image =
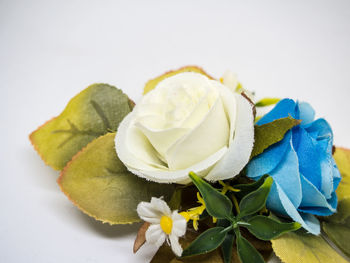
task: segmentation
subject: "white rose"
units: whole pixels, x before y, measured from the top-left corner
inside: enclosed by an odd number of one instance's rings
[[[132,173],[155,182],[166,183],[178,183],[185,184],[190,181],[188,174],[191,170],[208,180],[214,181],[232,178],[242,170],[249,160],[254,141],[254,124],[253,107],[249,101],[241,95],[233,93],[228,87],[215,80],[210,79],[198,73],[186,72],[164,79],[151,91],[145,95],[130,114],[126,116],[119,126],[115,140],[117,153],[120,159]]]

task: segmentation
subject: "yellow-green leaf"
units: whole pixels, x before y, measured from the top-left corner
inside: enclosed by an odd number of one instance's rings
[[[143,94],[145,94],[147,93],[156,87],[157,84],[164,79],[175,75],[180,73],[187,72],[194,72],[199,73],[205,75],[209,78],[212,79],[212,77],[207,74],[204,70],[199,67],[195,66],[187,66],[180,68],[180,69],[167,72],[153,79],[148,81],[145,86]]]
[[[30,135],[30,139],[33,145],[43,160],[54,169],[58,170],[62,170],[75,154],[94,139],[111,131],[116,131],[120,123],[123,119],[131,110],[133,106],[128,97],[120,90],[112,86],[105,84],[95,84],[90,86],[71,99],[62,113],[57,117],[49,121],[40,127]]]
[[[350,198],[350,150],[348,149],[337,147],[334,154],[334,158],[335,160],[342,177],[341,181],[336,191],[339,200],[341,200],[345,198]]]
[[[281,100],[278,98],[264,98],[262,99],[255,104],[256,107],[263,107],[272,105],[277,103]]]
[[[151,197],[159,197],[164,196],[165,201],[169,201],[171,195],[174,191],[175,185],[153,183],[140,178],[130,173],[118,158],[115,149],[114,141],[115,133],[109,133],[96,139],[80,152],[76,155],[72,159],[61,173],[58,182],[62,190],[74,204],[78,206],[82,211],[98,220],[112,224],[120,224],[136,222],[140,220],[136,212],[136,208],[139,202],[144,201],[150,202]]]
[[[284,117],[286,118],[277,119],[272,122],[261,125],[255,125],[255,133],[254,135],[255,139],[254,146],[252,151],[251,158],[262,153],[266,149],[270,146],[282,140],[286,132],[301,122],[302,121],[294,119],[291,117]]]
[[[334,155],[335,160],[342,176],[342,179],[336,191],[339,200],[338,204],[337,211],[334,215],[327,217],[323,218],[322,227],[323,230],[330,240],[346,255],[350,258],[350,150],[343,148],[336,148]]]
[[[334,250],[321,236],[317,236],[310,234],[303,233],[301,230],[296,232],[290,232],[285,234],[277,239],[271,240],[273,249],[276,255],[285,263],[346,263],[347,261]]]
[[[338,204],[337,213],[329,217],[325,218],[321,225],[323,230],[334,244],[346,255],[350,258],[350,198],[345,198],[340,200]]]

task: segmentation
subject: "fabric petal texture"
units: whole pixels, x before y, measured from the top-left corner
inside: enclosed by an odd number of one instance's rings
[[[245,167],[249,160],[251,152],[253,148],[254,140],[254,125],[253,127],[254,119],[253,108],[249,101],[244,97],[240,95],[236,95],[237,107],[236,125],[235,134],[224,157],[219,161],[209,173],[206,177],[207,180],[212,181],[222,180],[231,178],[235,176]]]
[[[178,236],[174,235],[171,234],[169,237],[170,243],[172,250],[176,256],[177,255],[179,258],[181,255],[183,250],[179,242],[179,240]]]
[[[162,230],[160,226],[161,225],[155,224],[157,225],[150,225],[145,234],[146,240],[148,242],[155,245],[155,246],[160,247],[164,242],[166,238],[166,235]]]
[[[138,204],[137,211],[139,217],[145,221],[150,223],[150,225],[146,231],[145,235],[146,241],[159,247],[166,241],[170,244],[173,251],[177,256],[181,256],[182,252],[182,248],[179,242],[179,237],[183,236],[186,232],[187,224],[186,219],[176,211],[171,211],[167,204],[162,198],[158,198],[152,197],[150,202],[141,202]],[[166,219],[171,221],[171,231],[164,230],[164,226],[161,221],[163,217],[167,217]],[[167,223],[165,227],[168,227]]]
[[[290,99],[283,99],[268,113],[259,120],[257,125],[265,124],[273,121],[277,119],[290,116],[302,120],[301,124],[295,127],[285,135],[283,140],[271,146],[262,153],[251,160],[247,167],[247,176],[255,180],[268,173],[274,180],[267,202],[267,208],[280,215],[289,217],[298,222],[308,231],[316,235],[320,233],[320,225],[318,219],[314,216],[327,216],[336,212],[337,202],[337,197],[335,191],[341,179],[339,171],[332,156],[333,134],[330,125],[323,119],[315,119],[315,111],[308,103],[302,102],[296,102]]]
[[[191,170],[209,181],[215,181],[232,178],[240,173],[249,161],[254,142],[254,106],[247,98],[240,94],[232,92],[230,88],[217,81],[200,74],[192,72],[185,72],[167,78],[159,82],[155,88],[144,96],[131,113],[128,114],[120,124],[115,139],[116,151],[119,158],[125,165],[129,171],[148,180],[160,183],[172,183],[187,184],[191,182],[188,175]]]
[[[149,222],[153,224],[159,224],[161,214],[159,210],[150,203],[146,202],[140,202],[137,207],[137,212],[140,218],[145,221]]]
[[[172,218],[173,224],[172,232],[171,233],[175,235],[180,237],[184,235],[186,231],[186,229],[187,223],[185,218],[176,211],[175,210],[172,214]]]

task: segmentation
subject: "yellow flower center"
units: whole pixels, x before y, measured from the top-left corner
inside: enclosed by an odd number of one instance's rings
[[[162,216],[160,220],[160,224],[161,228],[165,233],[169,235],[171,233],[172,229],[172,227],[173,223],[171,218],[167,216]]]

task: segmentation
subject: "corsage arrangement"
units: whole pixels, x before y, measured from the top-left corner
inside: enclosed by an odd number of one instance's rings
[[[215,79],[198,67],[191,66],[168,72],[146,83],[142,100],[135,105],[121,90],[106,84],[93,84],[72,99],[60,115],[44,124],[30,135],[31,142],[43,160],[54,169],[61,171],[58,181],[60,188],[74,204],[86,214],[108,224],[126,224],[144,221],[137,235],[133,249],[135,253],[146,241],[160,248],[151,262],[265,262],[274,253],[285,263],[335,262],[348,262],[350,253],[350,150],[333,146],[333,132],[326,119],[315,118],[315,111],[308,103],[285,99],[266,98],[255,102],[254,93],[244,89],[234,74],[227,72],[219,79]],[[264,114],[259,113],[267,106],[273,109]]]

